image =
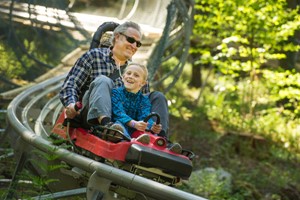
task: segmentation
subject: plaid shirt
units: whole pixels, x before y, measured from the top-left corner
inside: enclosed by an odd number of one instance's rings
[[[59,97],[64,106],[68,106],[71,103],[76,103],[77,101],[81,101],[81,97],[83,96],[86,89],[93,80],[100,75],[104,75],[110,77],[118,68],[115,62],[112,58],[112,53],[110,48],[95,48],[85,53],[77,60],[75,64],[70,71],[65,79],[59,94]],[[114,88],[121,87],[123,83],[119,74],[118,77],[113,80],[114,84]],[[151,92],[148,84],[142,88],[142,93],[145,94]],[[126,64],[120,67],[123,70],[128,63],[127,61]]]

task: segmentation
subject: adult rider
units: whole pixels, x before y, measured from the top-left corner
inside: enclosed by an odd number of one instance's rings
[[[136,23],[129,21],[119,25],[114,29],[111,42],[112,45],[108,48],[95,48],[91,49],[82,55],[76,62],[69,72],[60,90],[59,97],[61,101],[66,109],[66,114],[68,118],[72,119],[81,115],[87,123],[89,125],[105,125],[109,123],[111,119],[112,108],[111,105],[111,92],[112,88],[116,88],[124,85],[120,76],[122,74],[121,70],[125,68],[131,60],[132,56],[136,53],[141,44],[142,34],[140,26]],[[150,101],[152,106],[151,111],[159,114],[161,118],[162,130],[159,135],[168,138],[167,132],[169,123],[168,108],[166,98],[161,92],[155,91],[150,92],[149,84],[146,84],[142,89],[142,93],[149,95]],[[83,108],[81,113],[75,109],[75,103],[82,100]],[[116,74],[117,71],[117,78],[110,77]],[[83,89],[88,85],[88,90]],[[84,109],[87,112],[82,112]]]

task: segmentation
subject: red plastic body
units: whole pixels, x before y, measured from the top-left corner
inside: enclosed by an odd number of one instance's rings
[[[132,144],[136,144],[149,147],[150,148],[170,154],[178,156],[184,158],[189,159],[186,156],[169,151],[166,147],[166,142],[164,138],[160,137],[148,132],[137,131],[133,133],[131,141],[124,141],[116,143],[104,140],[92,134],[88,130],[81,128],[73,128],[69,127],[69,134],[70,138],[74,143],[75,145],[81,148],[91,152],[96,155],[107,159],[111,159],[115,160],[124,161],[129,148]],[[65,116],[64,111],[59,117],[53,129],[52,128],[52,133],[56,134],[63,138],[67,140],[68,139],[67,132],[67,127],[63,125],[64,119],[65,121]],[[150,144],[145,144],[138,142],[135,138],[144,133],[150,134]],[[160,140],[162,144],[158,145],[158,140]]]

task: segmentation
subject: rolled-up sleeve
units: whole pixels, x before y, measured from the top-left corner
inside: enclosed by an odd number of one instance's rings
[[[66,106],[70,104],[70,103],[74,103],[78,101],[81,90],[81,89],[85,83],[86,82],[91,70],[93,62],[92,56],[88,52],[78,59],[68,74],[61,88],[59,95],[59,97],[64,106]]]

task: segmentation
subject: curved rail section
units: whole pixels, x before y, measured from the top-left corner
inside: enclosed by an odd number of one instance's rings
[[[105,187],[111,182],[132,190],[141,194],[142,199],[152,199],[167,200],[174,199],[179,200],[183,199],[188,200],[204,200],[203,198],[150,180],[113,167],[75,153],[69,149],[62,146],[54,145],[48,136],[61,109],[61,105],[58,99],[57,94],[58,90],[65,75],[62,75],[43,82],[24,91],[15,98],[8,106],[7,115],[9,126],[7,130],[11,139],[11,145],[14,147],[17,160],[18,160],[13,179],[8,192],[6,199],[10,199],[14,197],[14,192],[17,182],[18,173],[22,170],[24,166],[29,164],[38,175],[45,174],[51,174],[51,179],[56,177],[59,181],[49,184],[50,191],[65,191],[78,189],[86,194],[87,199],[115,199],[115,197],[106,195],[99,197],[102,191],[107,191]],[[57,165],[65,162],[67,167],[53,172],[44,172],[36,165],[30,165],[31,160],[37,160],[38,158],[40,162],[48,162],[48,165]],[[36,151],[54,155],[56,161],[44,159],[45,157],[38,157]],[[84,185],[88,187],[83,188]]]

